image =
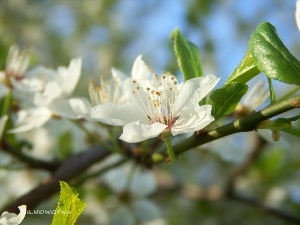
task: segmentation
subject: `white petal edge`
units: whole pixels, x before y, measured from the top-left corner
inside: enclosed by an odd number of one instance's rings
[[[84,98],[71,98],[73,99],[69,99],[69,102],[71,107],[74,111],[79,117],[82,117],[90,121],[94,121],[95,120],[91,118],[91,110],[93,107],[91,103],[90,103],[88,99]]]
[[[8,133],[13,133],[24,132],[32,130],[32,129],[40,127],[46,123],[51,117],[52,113],[49,109],[42,107],[38,108],[36,108],[25,110],[20,110],[18,113],[18,117],[16,122],[16,126],[15,128],[8,131]]]
[[[3,212],[1,216],[0,217],[0,224],[6,224],[15,225],[20,224],[25,217],[26,213],[26,205],[22,205],[18,207],[20,211],[20,212],[17,216],[16,214],[7,212],[8,211]]]
[[[101,105],[96,106],[91,109],[91,117],[101,122],[109,125],[118,126],[124,126],[124,125],[137,120],[147,121],[147,118],[143,117],[143,114],[139,112],[139,110],[135,104],[129,104],[117,105],[110,103],[106,103]]]
[[[185,105],[189,105],[200,102],[216,85],[220,79],[221,78],[219,78],[212,74],[208,74],[208,75],[201,77],[191,79],[185,82],[176,100],[176,102],[175,109],[177,113],[181,111],[181,110]]]
[[[171,132],[173,136],[184,133],[187,133],[197,131],[202,129],[208,125],[213,121],[214,121],[214,117],[211,114],[211,109],[212,109],[211,105],[204,105],[202,106],[196,105],[192,106],[188,106],[183,109],[182,112],[181,116],[177,122],[175,122],[175,123],[171,129]]]
[[[136,59],[133,65],[132,71],[131,75],[132,79],[141,80],[147,80],[149,78],[150,72],[149,68],[148,67],[142,59],[142,55],[139,55]]]
[[[68,99],[55,99],[55,100],[51,102],[52,103],[48,105],[48,109],[52,111],[53,114],[64,118],[73,119],[77,119],[81,118],[72,108],[70,103]]]
[[[62,89],[65,95],[68,96],[73,92],[79,80],[81,74],[82,60],[81,58],[74,58],[76,59],[72,59],[69,66],[67,70],[67,74],[64,78],[62,85]],[[58,72],[59,74],[59,69]]]
[[[55,81],[52,81],[46,84],[44,92],[42,94],[38,92],[35,94],[34,99],[34,104],[40,106],[46,106],[50,104],[53,100],[62,96],[62,90],[59,84]]]
[[[143,141],[150,138],[157,137],[166,127],[167,129],[167,125],[163,124],[157,122],[150,125],[144,124],[142,124],[138,122],[134,122],[127,124],[124,126],[122,136],[121,134],[120,139],[126,142],[131,143],[135,143]]]

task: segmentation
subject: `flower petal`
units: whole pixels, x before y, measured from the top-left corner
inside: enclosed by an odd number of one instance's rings
[[[24,132],[40,127],[48,121],[51,117],[52,113],[48,108],[41,107],[39,108],[34,108],[26,110],[20,110],[18,113],[18,117],[16,122],[16,126],[15,128],[8,131],[8,133],[13,133]]]
[[[119,224],[126,225],[131,225],[135,224],[135,217],[133,213],[129,208],[122,204],[120,204],[116,210],[111,214],[111,224],[114,225],[121,225]]]
[[[142,221],[148,221],[156,219],[162,216],[159,208],[152,202],[146,199],[141,199],[133,201],[132,206],[134,214]]]
[[[142,168],[140,168],[136,170],[132,178],[132,179],[129,189],[130,187],[130,192],[135,194],[136,197],[141,197],[146,196],[154,192],[157,186],[156,184],[156,180],[154,175],[153,172],[148,171],[146,170],[142,170]]]
[[[115,126],[123,126],[128,123],[139,120],[142,121],[147,121],[147,118],[144,118],[142,113],[140,113],[139,108],[134,104],[129,104],[117,105],[110,103],[100,105],[96,106],[91,109],[91,117],[103,123],[104,123]]]
[[[185,105],[191,105],[195,103],[199,103],[216,85],[220,79],[214,75],[210,74],[209,75],[191,79],[185,82],[178,96],[176,101],[175,110],[178,114],[181,110]]]
[[[131,74],[132,79],[141,80],[147,80],[149,78],[150,72],[149,68],[148,67],[142,59],[142,55],[139,55],[136,59],[133,65],[132,71]]]
[[[133,123],[129,123],[124,126],[122,136],[121,134],[120,139],[126,142],[130,143],[134,143],[143,141],[150,138],[156,137],[168,126],[157,122],[150,125],[142,124],[138,122],[131,122]]]
[[[57,72],[58,74],[58,78],[57,82],[61,85],[61,88],[65,96],[69,96],[74,90],[77,84],[81,74],[82,61],[81,58],[74,58],[76,59],[72,59],[68,68],[63,67],[59,67]]]
[[[74,99],[69,99],[69,104],[70,102],[71,107],[77,115],[91,121],[95,121],[91,118],[91,110],[93,107],[89,101],[85,98],[72,98]]]
[[[213,121],[214,121],[214,117],[211,114],[211,105],[208,105],[200,106],[197,104],[193,105],[195,106],[187,106],[183,108],[180,118],[176,121],[171,130],[172,135],[174,136],[178,134],[192,132],[203,129],[205,127]]]
[[[38,105],[39,106],[46,106],[50,104],[54,99],[59,98],[62,94],[62,90],[58,83],[54,81],[52,81],[46,84],[45,90],[42,94],[38,92],[35,94],[34,99],[34,104]]]
[[[53,114],[54,114],[61,117],[72,119],[79,119],[80,117],[72,108],[71,104],[70,104],[69,100],[65,99],[56,99],[48,105],[49,110],[51,110]]]
[[[122,83],[121,82],[123,81],[127,78],[129,78],[121,71],[117,69],[113,68],[111,69],[112,77],[115,81]]]
[[[25,217],[27,211],[26,210],[26,205],[22,205],[18,207],[20,211],[20,212],[17,217],[18,219],[17,221],[19,225]]]

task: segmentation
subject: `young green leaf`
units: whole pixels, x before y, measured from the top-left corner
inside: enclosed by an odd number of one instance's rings
[[[245,83],[247,82],[260,73],[260,71],[256,66],[254,62],[254,60],[250,52],[248,51],[247,50],[246,54],[238,66],[230,76],[226,83],[237,82],[241,82]]]
[[[203,72],[200,58],[200,54],[198,49],[197,46],[190,42],[185,39],[184,37],[176,27],[172,32],[171,35],[171,39],[173,39],[174,43],[174,49],[175,55],[177,59],[178,65],[183,75],[185,81],[193,78],[203,76]]]
[[[78,217],[82,212],[86,206],[86,203],[78,198],[78,194],[75,189],[69,186],[66,182],[60,181],[60,185],[61,189],[60,196],[57,208],[56,207],[56,212],[53,218],[52,224],[50,225],[63,225],[67,224],[70,225],[74,225]]]
[[[248,90],[248,86],[244,83],[237,82],[233,82],[227,84],[219,89],[214,90],[212,93],[209,97],[207,103],[208,104],[212,105],[212,114],[216,120],[220,118],[233,112],[237,105],[240,100]]]
[[[278,80],[286,83],[300,85],[300,63],[289,51],[280,39],[274,26],[267,22],[260,24],[257,28],[252,34],[250,38],[249,45],[250,52],[253,57],[255,64],[259,70],[263,72],[270,78]]]

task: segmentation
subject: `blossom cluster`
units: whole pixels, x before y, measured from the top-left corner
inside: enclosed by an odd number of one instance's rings
[[[79,80],[81,73],[82,60],[78,58],[72,59],[68,67],[62,66],[55,70],[41,66],[28,70],[29,58],[27,53],[19,50],[16,46],[12,46],[9,51],[5,70],[0,74],[1,80],[0,93],[4,96],[11,90],[18,101],[18,110],[13,129],[9,129],[9,133],[25,132],[44,125],[52,117],[60,118],[77,119],[83,118],[90,121],[95,121],[114,126],[123,126],[123,132],[120,137],[121,140],[131,143],[140,142],[153,137],[159,137],[164,140],[179,134],[197,131],[203,129],[215,119],[211,114],[212,107],[208,105],[199,105],[200,101],[213,89],[219,80],[219,78],[211,74],[201,77],[191,79],[183,83],[179,83],[176,77],[168,73],[164,73],[160,76],[153,72],[142,59],[141,55],[137,57],[132,67],[131,76],[126,77],[122,72],[113,68],[111,79],[105,80],[100,76],[100,85],[96,87],[91,80],[88,88],[90,100],[82,97],[70,98]]]

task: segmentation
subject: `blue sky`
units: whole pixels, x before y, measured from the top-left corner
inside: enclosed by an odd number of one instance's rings
[[[206,33],[200,28],[192,26],[186,21],[187,9],[187,5],[195,3],[191,0],[176,0],[172,1],[148,0],[143,1],[131,0],[120,0],[118,4],[113,8],[109,20],[115,29],[119,29],[120,33],[127,32],[134,34],[132,42],[125,46],[116,57],[120,57],[126,62],[127,68],[119,68],[123,70],[129,71],[134,60],[139,54],[143,55],[146,62],[158,72],[164,71],[166,65],[171,58],[171,53],[168,47],[170,33],[175,27],[179,28],[186,38],[195,43],[200,49],[202,58],[204,63],[203,68],[206,73],[213,73],[226,79],[238,64],[243,57],[248,47],[248,41],[251,34],[254,30],[261,22],[268,21],[274,25],[283,41],[296,57],[300,55],[299,49],[300,39],[300,35],[296,25],[294,16],[295,8],[295,0],[289,0],[284,1],[268,0],[223,0],[214,5],[210,14],[206,17],[200,16],[205,29]],[[76,19],[73,13],[71,5],[65,4],[53,5],[48,12],[48,16],[47,25],[52,29],[57,31],[63,37],[67,39],[71,36],[76,26]],[[93,51],[91,42],[100,45],[110,41],[110,34],[106,27],[100,26],[93,26],[82,42],[83,47],[78,49],[86,49],[86,62],[93,57],[92,51]],[[215,47],[214,55],[207,54],[203,48],[205,43],[204,36],[208,37]],[[238,21],[242,21],[245,26],[241,32]],[[96,59],[89,63],[97,63]],[[170,71],[174,73],[177,71]]]

